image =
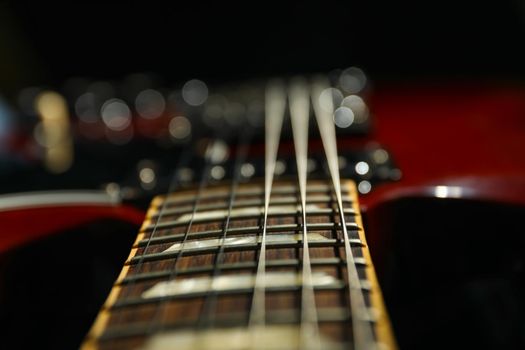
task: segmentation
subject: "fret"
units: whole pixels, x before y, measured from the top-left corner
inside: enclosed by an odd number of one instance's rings
[[[226,247],[250,244],[261,244],[262,239],[258,236],[241,236],[237,237],[231,237],[218,239],[196,240],[186,242],[183,248],[180,243],[174,243],[162,252],[175,252],[184,249],[188,251],[196,249],[210,247],[208,248],[217,247],[222,244]],[[278,243],[300,242],[303,237],[299,234],[274,234],[267,236],[267,244]],[[329,239],[320,234],[312,233],[307,238],[314,241],[325,241]],[[358,240],[355,240],[360,244],[362,243]]]
[[[126,284],[135,281],[144,281],[158,279],[168,278],[170,271],[157,271],[148,273],[130,274],[123,279],[115,283],[119,284]],[[256,262],[250,261],[243,261],[245,262],[231,263],[224,263],[219,265],[218,268],[223,271],[246,270],[254,270],[257,266]],[[299,259],[280,259],[278,260],[271,260],[267,261],[267,267],[271,268],[274,267],[280,268],[287,267],[298,269],[303,262]],[[312,267],[321,266],[337,266],[346,265],[345,261],[339,258],[316,258],[310,260]],[[208,265],[206,266],[202,266],[184,269],[179,272],[180,276],[189,275],[210,273],[217,267],[213,265]],[[363,258],[356,258],[355,261],[356,265],[361,266],[366,266],[368,262]]]
[[[144,299],[152,299],[160,297],[185,295],[197,293],[208,293],[213,292],[228,293],[234,290],[250,290],[254,288],[255,282],[255,276],[252,274],[232,274],[224,275],[213,278],[207,277],[197,277],[168,282],[164,281],[159,282],[142,293],[141,296]],[[282,290],[280,289],[292,288],[301,286],[301,276],[294,272],[267,272],[265,275],[265,284],[266,288]],[[312,285],[317,288],[330,287],[336,285],[341,285],[336,278],[320,271],[312,274]]]
[[[226,210],[221,212],[196,213],[200,215],[195,218],[194,223],[200,223],[212,222],[224,220],[227,214]],[[158,224],[151,224],[143,228],[142,231],[152,231],[155,227],[158,229],[172,228],[186,225],[189,222],[190,218],[185,218],[179,221],[175,220],[166,222],[162,222]],[[296,207],[295,208],[287,207],[274,207],[275,211],[267,213],[269,217],[282,217],[296,215],[302,211]],[[251,208],[252,210],[241,212],[236,212],[231,215],[231,219],[254,219],[260,217],[262,210],[259,208]],[[319,216],[327,216],[333,213],[334,209],[330,208],[319,208],[309,208],[307,215],[308,217]],[[346,208],[344,211],[345,215],[355,215],[355,210],[351,208]]]
[[[136,256],[126,262],[126,264],[136,264],[142,259],[146,261],[165,260],[177,257],[178,251],[172,252],[162,252]],[[290,240],[288,241],[268,241],[266,245],[268,249],[297,248],[302,248],[302,240]],[[313,241],[309,244],[311,248],[320,247],[339,247],[343,245],[342,241],[335,239],[324,239],[326,240]],[[260,242],[256,243],[244,243],[231,246],[226,246],[225,250],[229,252],[236,251],[254,250],[260,246]],[[215,247],[200,247],[185,251],[185,255],[193,256],[197,255],[208,254],[217,252],[218,247],[214,246]],[[351,246],[363,247],[364,243],[359,239],[351,239],[350,242]]]
[[[261,207],[264,203],[259,197],[254,199],[246,199],[234,201],[233,208],[238,208]],[[188,205],[183,205],[176,208],[167,209],[162,212],[162,217],[180,215],[191,213],[192,207]],[[272,205],[297,205],[297,198],[293,196],[286,196],[284,197],[280,197],[272,198]],[[331,200],[333,196],[327,195],[312,195],[307,199],[307,204],[325,204]],[[228,209],[226,203],[212,203],[210,204],[204,204],[199,206],[199,211],[225,210]],[[160,212],[155,211],[152,211],[147,213],[149,218],[156,218]],[[347,204],[351,204],[351,198],[348,196],[343,196],[343,202]]]
[[[136,270],[140,274],[139,278],[135,279],[133,284],[127,283],[118,283],[127,291],[126,295],[130,297],[140,297],[140,295],[157,283],[169,281],[169,273],[166,278],[166,273],[169,269],[169,265],[164,264],[163,261],[151,262],[151,269],[147,270],[153,274],[144,276],[142,270]],[[296,256],[292,248],[278,251],[269,251],[269,256],[275,259],[268,259],[267,270],[271,272],[289,272],[298,271],[297,267],[302,266],[301,260],[292,257]],[[178,281],[190,281],[208,276],[212,276],[210,269],[205,267],[214,266],[214,259],[212,253],[201,259],[197,259],[195,263],[188,265],[182,261],[180,266],[184,266],[184,268],[180,268],[179,273]],[[254,256],[253,252],[248,260],[242,260],[238,263],[240,257],[238,252],[226,253],[225,258],[226,268],[220,276],[244,274],[254,272]],[[322,261],[327,258],[321,258],[319,262],[312,265],[312,271],[320,273],[327,273],[336,278],[341,278],[346,284],[345,276],[338,277],[339,271],[344,271],[343,259],[335,258],[335,261]],[[319,256],[326,256],[332,248],[311,248],[312,259],[318,259]],[[363,261],[358,259],[357,268],[360,270],[367,268],[368,264]],[[131,269],[128,275],[133,282],[134,271]],[[355,247],[356,255],[358,255],[360,247]],[[366,278],[365,274],[361,272],[360,277]],[[341,263],[334,263],[339,260]],[[185,257],[190,261],[190,257]],[[325,251],[316,251],[318,249]],[[165,272],[160,274],[156,272]]]
[[[133,247],[142,247],[146,245],[149,240],[153,244],[157,244],[168,243],[182,240],[185,234],[174,234],[155,237],[150,240],[148,239],[143,239],[137,242]],[[273,225],[267,226],[267,232],[275,232],[286,233],[297,232],[303,229],[301,224],[282,224],[280,225]],[[310,232],[330,230],[340,230],[342,226],[338,223],[308,223],[308,227]],[[261,231],[259,226],[251,226],[249,227],[239,227],[229,228],[227,231],[229,236],[248,234],[256,234]],[[200,239],[216,237],[222,235],[222,230],[209,230],[207,231],[203,231],[193,232],[188,235],[188,239]],[[355,222],[347,222],[346,224],[348,230],[359,230],[361,229]]]
[[[103,341],[114,339],[145,335],[148,331],[148,323],[137,323],[124,327],[116,327],[105,333],[101,339]],[[321,323],[344,322],[351,321],[351,314],[345,307],[322,307],[318,309],[318,321]],[[267,323],[272,325],[295,324],[300,321],[300,309],[293,309],[291,310],[277,310],[269,311],[266,316]],[[217,319],[217,323],[221,324],[222,329],[242,326],[245,321],[245,313],[232,312]],[[191,323],[180,321],[165,326],[164,329],[168,330],[187,329],[193,326]],[[376,322],[374,319],[369,322]]]
[[[196,291],[174,294],[162,295],[164,296],[138,297],[128,298],[125,300],[118,301],[112,305],[112,309],[117,309],[147,304],[154,304],[161,301],[172,300],[189,299],[206,297],[211,290],[203,290],[201,291]],[[342,281],[335,281],[326,285],[314,285],[313,287],[315,291],[342,291],[346,289],[346,284]],[[268,285],[265,290],[269,293],[296,292],[301,290],[301,285],[286,285],[278,286]],[[224,290],[213,290],[215,293],[229,295],[249,294],[253,293],[253,284],[248,287],[240,288],[231,288]],[[370,291],[370,285],[364,280],[361,286],[363,291]]]
[[[152,203],[153,207],[162,206],[167,197],[167,207],[178,205],[191,204],[195,197],[195,190],[188,190],[179,192],[165,196],[158,196]],[[213,188],[212,188],[202,194],[201,200],[227,200],[229,188],[226,186],[218,186]],[[245,196],[251,196],[260,198],[260,196],[264,195],[264,186],[260,183],[252,183],[250,186],[240,187],[237,192],[237,197],[241,198]],[[313,181],[308,185],[307,194],[319,194],[332,195],[332,190],[330,184],[317,181]],[[285,195],[297,195],[297,189],[296,185],[292,185],[285,183],[276,183],[272,189],[272,196]],[[350,189],[342,189],[342,195],[347,195],[351,194]]]

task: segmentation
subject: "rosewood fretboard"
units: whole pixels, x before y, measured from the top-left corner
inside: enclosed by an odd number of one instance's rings
[[[230,209],[230,186],[216,184],[197,195],[198,189],[182,191],[154,199],[128,259],[84,344],[82,349],[183,349],[208,348],[231,349],[266,348],[290,349],[300,347],[299,334],[303,310],[301,303],[302,278],[302,216],[298,186],[295,181],[274,183],[268,215],[266,246],[265,317],[264,326],[258,325],[256,338],[259,342],[254,345],[250,317],[261,242],[261,226],[264,198],[264,185],[258,182],[240,184]],[[312,181],[308,184],[306,214],[313,290],[315,297],[314,309],[318,322],[319,337],[322,348],[345,349],[353,344],[352,315],[349,299],[345,255],[340,220],[330,182]],[[395,346],[365,238],[354,183],[344,180],[342,192],[347,229],[369,316],[375,341],[391,348]],[[158,217],[161,207],[165,211]]]

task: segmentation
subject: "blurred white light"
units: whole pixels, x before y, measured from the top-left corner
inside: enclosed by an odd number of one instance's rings
[[[120,131],[126,129],[130,125],[131,121],[131,112],[129,108],[123,100],[117,99],[110,99],[104,103],[101,109],[101,113],[102,119],[108,128],[116,131]]]
[[[341,87],[345,92],[354,94],[359,92],[365,87],[367,80],[366,76],[363,71],[359,68],[355,67],[351,67],[344,70],[341,75],[339,79],[339,83]]]
[[[218,165],[215,166],[211,168],[211,177],[216,180],[218,180],[222,179],[225,175],[225,170],[222,166]]]
[[[333,88],[327,88],[320,93],[319,100],[319,104],[322,109],[328,112],[332,112],[335,108],[335,107],[340,105],[340,104],[343,99],[343,95],[339,89]]]
[[[151,161],[147,160],[142,160],[137,164],[138,172],[139,177],[141,185],[144,189],[149,190],[153,189],[156,185],[157,179],[155,168],[155,164]]]
[[[217,140],[213,142],[213,143],[207,150],[206,157],[212,162],[210,163],[216,164],[221,163],[227,160],[229,156],[229,150],[228,146],[225,142],[220,140]]]
[[[354,115],[353,111],[349,108],[345,107],[340,107],[335,110],[334,115],[334,122],[337,127],[342,128],[346,128],[350,126],[354,121]]]
[[[462,197],[463,191],[461,187],[455,186],[436,186],[434,190],[434,195],[439,198],[460,198]]]
[[[191,133],[191,123],[186,117],[182,116],[178,116],[173,118],[172,118],[169,124],[169,129],[170,135],[174,138],[178,140],[182,140],[188,137]]]
[[[151,89],[147,89],[140,92],[137,96],[135,100],[135,107],[139,115],[147,119],[153,119],[161,116],[164,111],[166,106],[166,102],[163,96],[159,91]]]
[[[358,187],[358,191],[362,194],[366,194],[370,192],[372,187],[370,182],[365,180],[359,182]]]
[[[194,79],[185,83],[182,89],[182,97],[186,103],[192,106],[198,106],[203,104],[207,100],[208,96],[208,89],[205,83],[200,80]]]
[[[152,168],[147,167],[140,169],[139,176],[142,183],[148,184],[152,183],[155,179],[155,173]]]
[[[387,151],[383,149],[378,149],[373,152],[372,156],[375,162],[379,164],[382,164],[388,161],[389,157],[389,155]]]
[[[240,171],[242,176],[246,178],[248,178],[252,177],[255,173],[255,169],[253,165],[249,163],[244,163],[241,167]]]
[[[345,97],[341,103],[341,107],[342,106],[349,108],[354,112],[355,118],[355,123],[361,123],[365,121],[368,117],[369,112],[366,104],[360,96],[356,95],[350,95]]]
[[[369,171],[369,165],[367,162],[361,161],[356,164],[355,169],[356,173],[360,175],[364,175],[368,173]]]

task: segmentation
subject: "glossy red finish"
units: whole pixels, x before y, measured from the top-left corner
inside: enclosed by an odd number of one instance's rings
[[[47,206],[43,207],[0,211],[1,234],[0,235],[0,254],[16,247],[41,238],[53,233],[73,228],[100,219],[114,219],[129,222],[137,225],[141,224],[144,218],[144,213],[132,207],[125,206],[81,205],[75,206]]]
[[[436,186],[455,186],[452,197],[495,201],[525,205],[525,88],[512,86],[498,87],[487,84],[442,84],[433,86],[380,86],[370,99],[370,105],[375,117],[373,134],[369,138],[380,143],[391,153],[402,172],[402,179],[398,182],[380,185],[361,199],[364,208],[370,210],[383,203],[405,197],[424,196],[436,196]]]

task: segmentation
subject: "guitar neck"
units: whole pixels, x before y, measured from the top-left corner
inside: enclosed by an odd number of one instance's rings
[[[229,185],[219,184],[171,193],[153,200],[144,223],[122,271],[83,345],[83,349],[155,349],[166,348],[189,349],[304,348],[304,331],[309,329],[307,344],[324,348],[345,349],[355,342],[355,323],[360,322],[370,326],[373,342],[394,349],[395,345],[363,230],[355,185],[350,181],[343,181],[341,192],[348,236],[353,256],[353,265],[358,273],[365,309],[353,310],[348,279],[349,265],[337,202],[329,181],[310,181],[307,188],[306,211],[307,245],[309,252],[309,276],[303,276],[304,260],[303,218],[298,184],[292,181],[281,181],[273,184],[271,200],[267,211],[266,236],[262,236],[262,222],[264,218],[264,184],[255,180],[237,185],[233,190]],[[311,290],[313,298],[307,303],[305,290]],[[263,246],[265,250],[264,260],[259,256]],[[262,313],[262,319],[253,317]]]

